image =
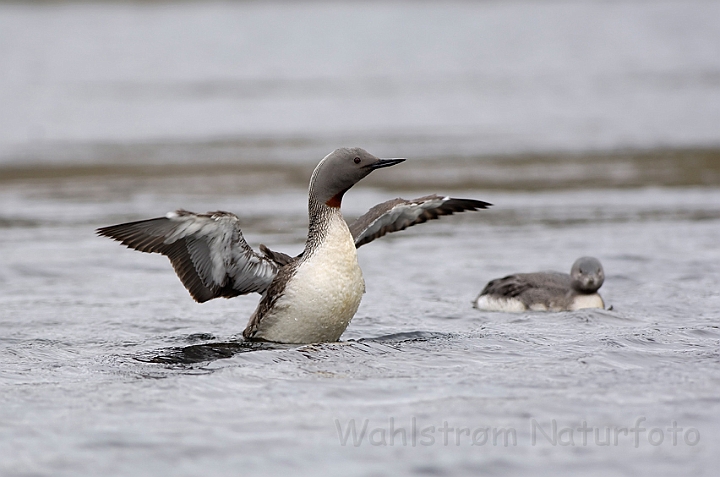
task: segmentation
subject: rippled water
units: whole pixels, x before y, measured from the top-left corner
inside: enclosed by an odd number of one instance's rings
[[[122,178],[98,176],[7,182],[0,193],[0,329],[0,402],[0,463],[3,475],[195,475],[276,474],[280,472],[363,475],[507,473],[530,471],[539,475],[616,474],[711,474],[719,441],[720,281],[720,191],[716,188],[650,188],[514,192],[455,189],[452,194],[493,201],[493,209],[425,224],[360,248],[360,259],[368,287],[360,308],[340,344],[248,348],[236,341],[258,299],[247,297],[196,304],[186,293],[164,257],[136,253],[93,235],[93,228],[121,220],[152,216],[181,205],[196,210],[229,209],[243,215],[247,240],[294,253],[302,248],[306,224],[304,188],[292,186],[246,194],[203,188],[203,179],[139,180],[133,188]],[[470,303],[486,280],[514,271],[568,268],[575,258],[586,253],[601,258],[608,277],[601,291],[612,310],[549,314],[525,313],[516,315],[476,311]],[[381,188],[355,188],[346,195],[345,215],[356,215],[395,194],[391,185]],[[642,418],[637,448],[630,429]],[[603,446],[607,433],[618,445]],[[426,191],[403,191],[406,198]],[[680,429],[672,442],[673,421]]]
[[[720,205],[718,1],[594,2],[359,2],[266,2],[0,3],[0,347],[0,475],[338,475],[713,475],[720,464]],[[358,250],[368,292],[341,342],[303,346],[249,345],[238,338],[257,302],[257,295],[195,304],[164,257],[137,253],[93,234],[98,226],[157,216],[180,207],[200,212],[221,209],[239,213],[248,242],[295,254],[302,250],[306,232],[306,186],[312,167],[325,154],[342,145],[360,145],[379,155],[409,157],[401,166],[371,175],[347,194],[342,208],[348,218],[398,194],[408,199],[435,192],[490,201],[491,210],[449,217],[382,238]],[[604,263],[607,279],[600,291],[611,309],[548,314],[480,312],[471,304],[486,281],[513,272],[553,269],[565,272],[580,255],[594,255]]]

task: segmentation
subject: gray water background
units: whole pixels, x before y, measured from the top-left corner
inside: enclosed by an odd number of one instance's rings
[[[0,3],[0,319],[0,475],[464,475],[714,475],[720,461],[720,250],[720,6],[718,2],[655,2],[259,3]],[[358,250],[368,292],[340,344],[245,348],[237,338],[258,301],[256,295],[196,305],[184,290],[164,257],[133,252],[92,234],[97,226],[161,215],[180,206],[197,211],[224,209],[240,214],[247,241],[296,254],[302,249],[306,231],[306,186],[312,168],[324,154],[341,145],[361,145],[382,156],[408,156],[407,163],[373,174],[346,195],[342,210],[349,219],[386,199],[438,192],[493,202],[491,210],[447,218],[386,237]],[[515,271],[565,270],[582,254],[601,259],[608,275],[601,292],[612,310],[509,314],[476,311],[470,304],[487,280]],[[358,441],[342,436],[355,422]],[[635,444],[634,424],[644,428]]]

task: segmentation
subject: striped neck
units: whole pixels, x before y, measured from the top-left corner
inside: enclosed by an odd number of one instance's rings
[[[309,217],[308,235],[304,252],[303,253],[304,258],[308,257],[314,253],[322,242],[326,238],[330,221],[336,218],[343,219],[340,207],[341,197],[337,199],[337,206],[320,202],[310,194],[308,209]]]

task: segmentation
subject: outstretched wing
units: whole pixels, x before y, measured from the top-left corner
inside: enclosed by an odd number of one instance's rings
[[[195,300],[201,303],[217,297],[231,297],[254,292],[261,293],[268,288],[279,268],[277,263],[253,251],[242,236],[238,217],[231,213],[218,211],[206,214],[197,214],[183,210],[178,210],[163,217],[99,228],[96,233],[116,240],[129,247],[142,252],[159,253],[167,256],[180,279]]]
[[[491,204],[478,200],[443,197],[436,195],[431,195],[412,200],[406,200],[399,198],[388,201],[375,206],[352,223],[349,227],[357,248],[389,233],[399,231],[411,226],[445,215],[451,215],[456,212],[489,208]]]

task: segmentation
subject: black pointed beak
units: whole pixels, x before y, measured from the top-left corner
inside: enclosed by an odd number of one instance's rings
[[[369,165],[370,169],[373,170],[381,168],[388,167],[398,164],[405,161],[405,158],[392,158],[390,159],[379,159],[374,163]]]

